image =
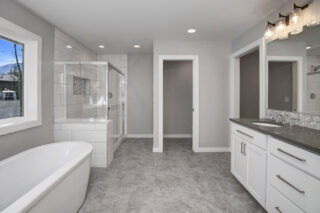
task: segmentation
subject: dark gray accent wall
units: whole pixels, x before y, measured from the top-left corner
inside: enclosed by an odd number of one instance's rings
[[[0,0],[0,13],[2,17],[42,37],[42,67],[41,71],[42,79],[42,126],[0,136],[0,160],[12,155],[20,152],[32,147],[49,143],[53,141],[53,69],[54,47],[54,27],[16,2],[11,0]]]
[[[292,100],[293,102],[293,66],[292,62],[269,62],[268,80],[269,84],[268,89],[268,108],[278,110],[292,111],[293,109]]]
[[[127,122],[128,134],[153,134],[153,54],[129,54],[128,57],[128,105],[127,109],[128,113],[128,118]]]
[[[240,60],[240,118],[259,118],[259,49],[253,52],[241,57]]]
[[[163,64],[163,114],[163,125],[164,134],[192,134],[192,61],[165,61]]]

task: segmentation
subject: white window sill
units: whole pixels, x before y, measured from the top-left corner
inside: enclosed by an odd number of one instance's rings
[[[18,121],[10,123],[0,124],[0,135],[5,135],[7,134],[16,132],[24,130],[35,127],[40,126],[41,126],[42,122],[39,120],[29,120],[21,119],[21,121]]]

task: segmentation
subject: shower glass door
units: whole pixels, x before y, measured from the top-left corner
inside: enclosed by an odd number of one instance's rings
[[[116,143],[121,139],[124,134],[124,107],[125,109],[124,94],[125,76],[124,76],[111,67],[109,67],[108,74],[108,120],[112,120],[113,122],[113,133],[114,143]]]

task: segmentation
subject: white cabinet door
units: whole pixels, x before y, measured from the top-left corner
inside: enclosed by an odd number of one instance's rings
[[[243,152],[243,149],[246,143],[246,142],[239,137],[233,134],[232,135],[231,137],[232,141],[232,172],[235,177],[244,185],[246,184],[246,168],[247,160],[246,156]]]
[[[266,151],[262,150],[262,149],[251,144],[247,144],[244,148],[244,153],[247,157],[247,183],[246,183],[248,191],[250,192],[263,207],[265,207],[266,195],[266,180],[267,174],[266,176],[267,168],[267,155]]]

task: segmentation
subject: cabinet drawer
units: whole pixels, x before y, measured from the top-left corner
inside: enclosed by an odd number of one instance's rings
[[[272,186],[271,185],[268,189],[268,193],[267,208],[268,213],[305,213],[293,203],[289,200]]]
[[[320,156],[314,154],[297,147],[291,145],[271,137],[269,139],[269,152],[291,164],[313,175],[318,178],[320,178],[320,171],[319,167],[320,163]]]
[[[320,204],[319,200],[320,192],[320,181],[317,179],[305,173],[285,162],[270,154],[269,159],[269,170],[268,168],[269,183],[280,192],[286,196],[290,200],[303,210],[310,213],[320,213]]]
[[[265,150],[267,149],[267,136],[263,134],[246,127],[233,123],[232,122],[231,130],[232,128],[232,133],[238,136],[255,145]]]

